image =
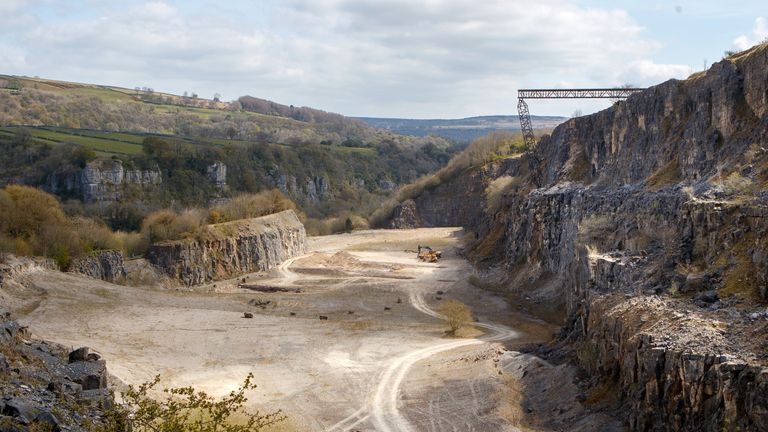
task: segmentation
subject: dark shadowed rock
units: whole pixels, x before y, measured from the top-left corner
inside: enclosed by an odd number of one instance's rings
[[[76,349],[69,353],[68,359],[70,364],[71,363],[83,361],[86,361],[90,350],[88,347],[81,347]]]

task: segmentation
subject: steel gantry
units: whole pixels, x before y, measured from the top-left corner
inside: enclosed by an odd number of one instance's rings
[[[532,150],[536,143],[531,121],[530,116],[529,109],[525,99],[569,99],[573,98],[586,99],[595,99],[599,98],[616,99],[623,99],[628,97],[632,94],[645,90],[641,88],[595,88],[591,89],[518,89],[518,112],[525,145],[527,149]]]

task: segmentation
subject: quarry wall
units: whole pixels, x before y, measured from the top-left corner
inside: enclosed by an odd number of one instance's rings
[[[283,212],[258,218],[212,225],[206,238],[166,242],[151,246],[147,254],[148,261],[160,271],[186,285],[196,285],[211,281],[231,278],[241,274],[268,270],[277,266],[288,259],[305,253],[307,245],[305,228],[291,209]]]

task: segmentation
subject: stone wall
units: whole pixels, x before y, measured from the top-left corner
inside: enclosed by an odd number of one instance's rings
[[[231,278],[241,274],[263,271],[276,267],[287,259],[301,255],[306,251],[306,235],[304,227],[293,211],[289,210],[280,213],[243,221],[237,221],[210,226],[209,233],[205,239],[165,242],[151,246],[147,255],[148,261],[162,272],[186,285],[195,285],[211,281]]]

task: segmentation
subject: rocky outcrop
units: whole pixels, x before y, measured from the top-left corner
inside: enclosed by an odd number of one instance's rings
[[[78,195],[86,202],[100,202],[120,200],[123,196],[126,186],[131,185],[146,187],[156,186],[162,184],[162,175],[158,168],[147,170],[140,170],[124,169],[122,160],[116,159],[98,159],[88,163],[80,172],[63,174],[54,174],[49,176],[44,188],[51,193],[62,195]]]
[[[107,250],[109,251],[98,251],[76,259],[71,263],[69,271],[110,282],[114,282],[125,277],[126,273],[123,254],[119,251]]]
[[[390,222],[389,228],[398,229],[410,229],[424,226],[424,223],[418,213],[417,206],[414,200],[406,200],[395,207]]]
[[[2,430],[19,430],[86,431],[99,426],[104,418],[104,410],[113,404],[113,400],[107,389],[107,375],[106,362],[97,354],[84,347],[72,352],[57,344],[32,339],[25,327],[12,320],[7,312],[0,310],[0,376],[0,395],[0,423]]]
[[[50,259],[38,257],[20,257],[10,254],[0,254],[0,289],[4,288],[4,282],[9,279],[23,274],[27,272],[41,270],[57,270],[56,264]]]
[[[213,183],[215,187],[219,190],[223,190],[226,186],[227,178],[227,167],[225,163],[219,162],[215,162],[215,163],[207,167],[206,171],[209,178]]]
[[[274,184],[280,191],[304,204],[315,204],[331,197],[331,189],[329,179],[325,176],[315,176],[307,177],[302,185],[296,177],[290,174],[285,174],[278,166],[274,166],[270,172],[270,175]]]
[[[516,286],[539,284],[542,288],[529,294],[541,301],[560,301],[569,318],[565,333],[578,349],[580,363],[596,375],[617,384],[622,402],[630,409],[629,425],[632,430],[763,430],[768,422],[768,400],[764,395],[767,372],[760,351],[746,335],[758,330],[760,323],[741,321],[728,305],[736,300],[752,307],[766,300],[766,272],[768,200],[758,192],[766,178],[768,158],[763,148],[768,144],[768,112],[765,108],[766,62],[768,50],[764,48],[719,63],[705,73],[685,81],[671,81],[652,88],[595,115],[570,120],[540,141],[538,149],[507,169],[507,175],[519,176],[525,173],[530,190],[509,191],[502,212],[478,224],[481,240],[474,249],[482,256],[491,250],[501,258]],[[703,330],[727,322],[728,341],[718,345],[699,343]],[[692,321],[702,305],[700,325],[661,328],[659,322],[671,313]],[[681,296],[686,300],[675,307],[662,307],[649,299]],[[643,315],[651,328],[630,324]],[[672,334],[681,339],[675,344],[664,343]]]
[[[230,278],[241,274],[268,270],[280,264],[287,259],[303,254],[306,250],[306,235],[304,227],[292,210],[287,211],[254,219],[224,223],[210,226],[206,238],[161,243],[151,246],[147,255],[149,262],[163,273],[187,285],[195,285],[210,281]]]
[[[416,227],[457,226],[472,227],[480,223],[485,216],[486,204],[486,191],[492,180],[508,170],[511,161],[503,161],[496,163],[490,163],[482,167],[462,173],[456,177],[431,188],[425,188],[416,198],[407,200],[395,207],[386,224],[387,228],[412,228]]]
[[[768,430],[768,369],[725,354],[723,336],[704,321],[699,321],[694,313],[687,317],[689,329],[677,328],[665,335],[659,335],[657,331],[645,331],[642,327],[643,320],[666,326],[684,316],[673,308],[663,307],[663,300],[656,298],[639,298],[618,306],[603,298],[593,301],[586,338],[580,352],[581,361],[588,371],[598,376],[607,377],[617,383],[623,401],[629,406],[628,423],[631,430],[709,431],[714,432],[725,430]],[[698,339],[692,343],[680,344],[668,335],[698,332]],[[641,318],[635,313],[634,308],[648,312]]]

